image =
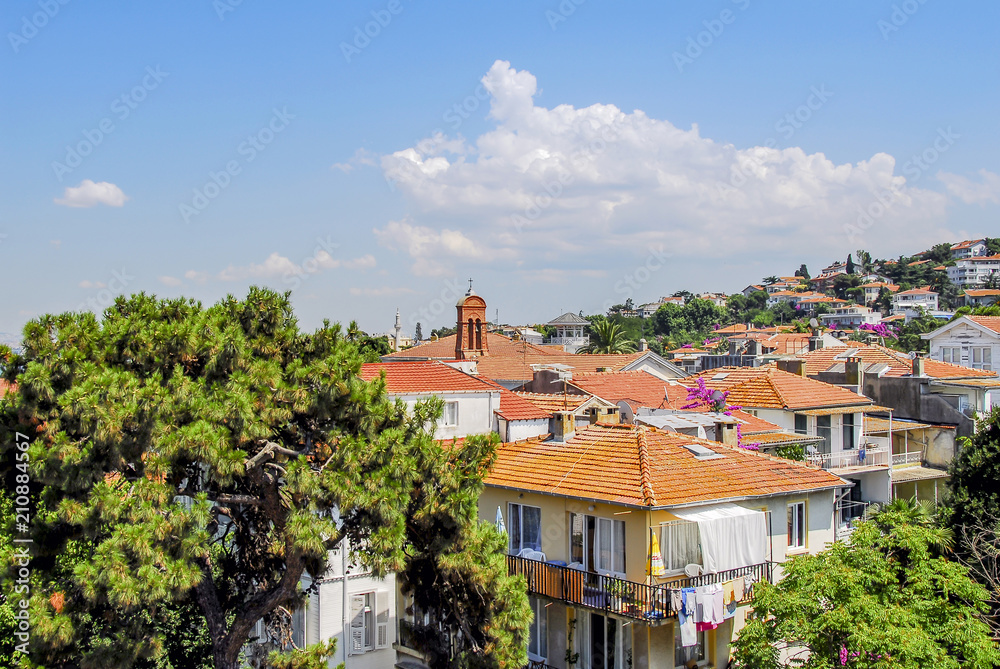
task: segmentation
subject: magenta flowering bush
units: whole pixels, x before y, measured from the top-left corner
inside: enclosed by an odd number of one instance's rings
[[[697,381],[697,387],[689,388],[687,399],[689,403],[683,406],[682,409],[691,409],[706,407],[711,411],[731,416],[733,411],[743,408],[727,404],[728,391],[713,390],[707,387],[703,378],[699,377]],[[742,424],[737,422],[737,446],[746,450],[759,451],[760,443],[743,443]]]
[[[897,338],[898,329],[896,327],[882,323],[878,323],[876,324],[863,324],[859,326],[859,330],[870,332],[880,337],[887,338]]]

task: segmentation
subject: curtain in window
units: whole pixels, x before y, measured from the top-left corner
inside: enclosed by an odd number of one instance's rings
[[[690,522],[667,524],[661,527],[661,550],[664,554],[665,567],[667,571],[679,571],[689,564],[702,564],[698,523]]]
[[[510,543],[510,553],[515,554],[521,550],[521,530],[520,505],[516,504],[509,504],[508,516],[510,525],[509,531]]]
[[[624,522],[618,521],[613,521],[614,533],[613,565],[611,570],[617,573],[625,573],[625,556],[624,552],[625,542],[625,526]]]

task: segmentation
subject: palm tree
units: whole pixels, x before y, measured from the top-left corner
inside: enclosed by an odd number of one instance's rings
[[[602,354],[629,353],[636,351],[635,342],[627,339],[624,331],[620,324],[605,320],[595,323],[591,326],[590,343],[585,347],[579,350],[578,353],[591,354],[591,353]]]

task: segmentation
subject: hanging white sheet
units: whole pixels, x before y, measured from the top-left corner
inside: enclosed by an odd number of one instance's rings
[[[766,562],[767,542],[766,513],[760,511],[747,509],[734,504],[726,504],[670,510],[680,519],[698,523],[703,557],[704,572],[715,573]]]

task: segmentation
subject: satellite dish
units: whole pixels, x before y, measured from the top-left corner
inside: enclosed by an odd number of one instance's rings
[[[819,327],[819,323],[817,319],[814,317],[810,319],[809,323],[810,327],[815,329]]]

